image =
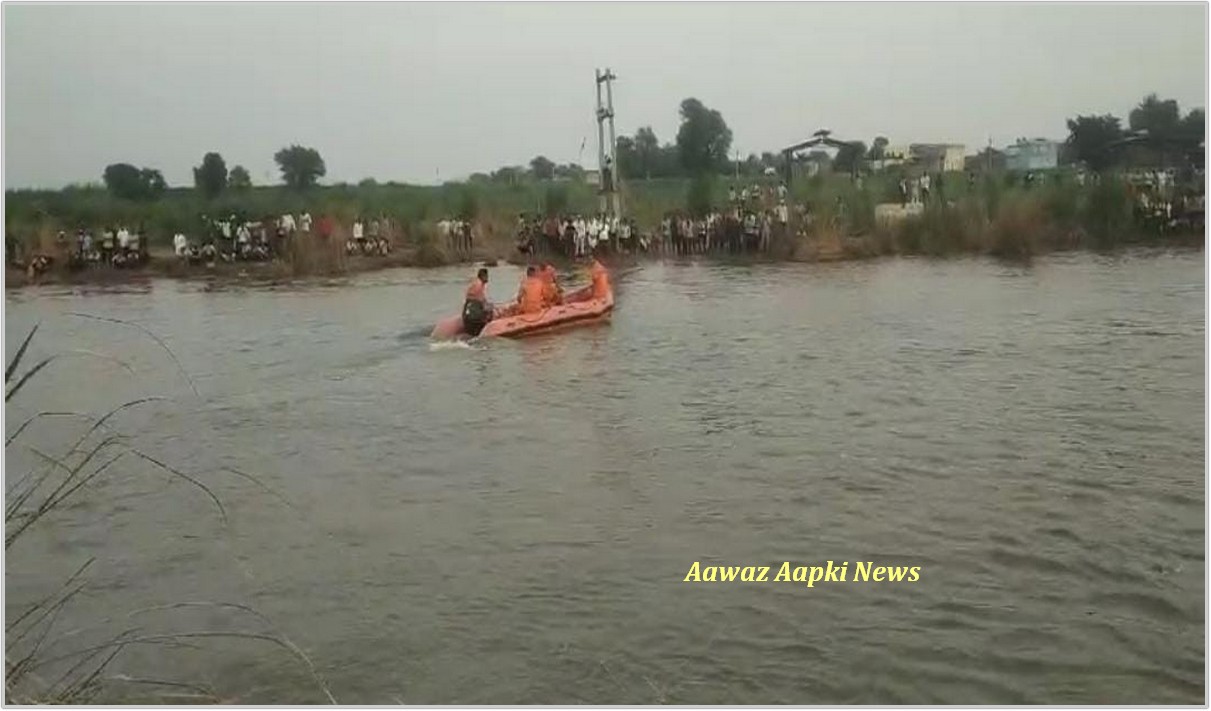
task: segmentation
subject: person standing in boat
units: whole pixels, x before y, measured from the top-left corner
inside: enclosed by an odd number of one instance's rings
[[[489,279],[489,274],[487,268],[480,268],[476,277],[467,288],[462,314],[464,329],[471,336],[477,336],[491,319],[493,309],[487,298],[486,291]]]
[[[593,255],[590,267],[590,274],[592,285],[592,299],[604,299],[609,293],[611,288],[607,269],[600,262],[596,254]]]

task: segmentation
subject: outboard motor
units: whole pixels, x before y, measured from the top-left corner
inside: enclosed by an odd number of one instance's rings
[[[471,337],[477,337],[489,321],[491,315],[483,302],[476,300],[466,300],[462,313],[462,320],[464,329]]]

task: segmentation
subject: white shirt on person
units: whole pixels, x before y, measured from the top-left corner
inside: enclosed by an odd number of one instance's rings
[[[178,232],[174,237],[174,251],[177,256],[183,256],[186,254],[188,247],[188,242],[186,236],[182,233]]]
[[[308,212],[304,212],[300,218],[300,226],[302,231],[306,232],[310,232],[312,219]]]
[[[119,229],[117,234],[118,246],[123,249],[128,248],[131,236],[129,231],[124,227]]]
[[[353,224],[353,238],[357,240],[363,239],[364,235],[364,229],[362,221],[355,221]]]

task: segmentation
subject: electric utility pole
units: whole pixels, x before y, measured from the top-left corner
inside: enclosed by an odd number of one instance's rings
[[[604,72],[595,69],[597,92],[597,108],[599,163],[599,191],[601,212],[621,219],[620,182],[616,153],[616,139],[612,98],[612,81],[617,78],[607,67]],[[602,85],[605,84],[605,103],[603,107]],[[608,121],[608,144],[606,134],[606,125]]]

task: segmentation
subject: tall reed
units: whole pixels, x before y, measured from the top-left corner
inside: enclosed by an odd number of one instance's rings
[[[210,639],[245,640],[277,646],[298,661],[328,702],[337,703],[309,656],[254,609],[239,603],[219,601],[181,601],[129,611],[122,620],[121,629],[86,643],[79,631],[59,632],[55,622],[88,588],[88,573],[98,561],[89,557],[58,586],[7,616],[5,632],[5,693],[10,704],[93,703],[103,692],[121,700],[134,687],[160,689],[151,700],[158,703],[170,699],[210,703],[223,700],[207,682],[171,679],[136,678],[111,671],[123,651],[141,646],[167,650],[191,647]],[[39,410],[19,424],[6,438],[6,461],[14,464],[13,447],[24,447],[41,462],[23,472],[9,470],[5,502],[5,542],[6,566],[20,555],[19,543],[39,527],[55,527],[55,516],[95,493],[95,485],[131,461],[148,462],[168,477],[186,482],[209,500],[224,524],[228,511],[211,486],[198,477],[137,446],[132,437],[114,428],[114,419],[124,411],[166,400],[156,396],[126,401],[97,417],[75,412]],[[60,357],[54,354],[39,358],[30,366],[30,348],[40,326],[30,330],[5,368],[6,406],[20,396]],[[231,627],[188,629],[165,633],[146,628],[142,621],[155,611],[168,614],[190,608],[209,608],[224,615]],[[84,423],[84,431],[63,453],[51,454],[24,442],[32,428],[44,421],[76,421]],[[112,323],[137,327],[158,342],[179,366],[179,361],[157,336],[135,324],[117,319],[93,317]],[[227,470],[269,492],[277,495],[248,473]],[[86,628],[115,628],[115,620],[97,620]]]

